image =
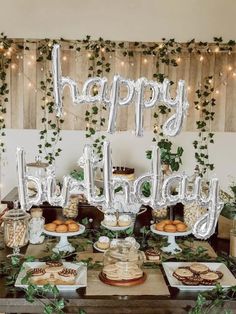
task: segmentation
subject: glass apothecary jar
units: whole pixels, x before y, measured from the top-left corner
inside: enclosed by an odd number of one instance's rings
[[[71,195],[67,207],[63,208],[63,216],[67,218],[76,218],[78,215],[79,196],[77,195]]]
[[[28,224],[30,217],[30,215],[24,211],[20,209],[12,209],[7,212],[4,217],[4,241],[6,246],[13,249],[13,254],[9,255],[8,256],[8,257],[13,256],[18,256],[23,254],[20,254],[20,248],[24,246],[28,243],[29,238],[28,233]]]
[[[110,284],[119,285],[123,285],[127,283],[131,285],[136,284],[142,283],[146,278],[142,268],[144,260],[144,256],[142,252],[136,249],[132,244],[127,241],[123,240],[118,240],[115,246],[113,246],[104,253],[103,268],[100,278],[103,282]]]
[[[32,244],[40,244],[44,242],[45,237],[43,234],[44,229],[45,219],[42,215],[43,212],[41,208],[32,208],[31,211],[31,218],[29,222],[29,242]]]

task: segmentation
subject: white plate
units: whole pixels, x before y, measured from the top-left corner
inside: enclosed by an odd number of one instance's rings
[[[75,290],[81,287],[86,287],[87,285],[87,267],[83,262],[77,263],[63,262],[63,265],[67,268],[76,269],[78,274],[77,274],[76,278],[75,283],[74,285],[57,285],[58,290],[65,290],[63,291],[70,290]],[[23,265],[22,269],[18,275],[18,276],[15,283],[15,287],[23,288],[27,288],[29,286],[26,284],[22,284],[21,281],[25,276],[28,270],[29,270],[33,268],[44,267],[46,263],[42,262],[25,262]],[[41,286],[39,285],[39,287],[43,287]]]
[[[103,253],[107,251],[107,249],[103,250],[103,249],[98,248],[97,243],[99,241],[96,241],[93,245],[94,248],[98,251]],[[140,244],[137,242],[136,242],[134,247],[136,247],[134,248],[138,250],[140,248]],[[110,248],[109,246],[108,250]],[[116,239],[119,240],[121,239]]]
[[[69,237],[75,236],[81,234],[85,231],[85,226],[81,224],[77,224],[81,227],[80,228],[78,231],[74,232],[51,232],[44,229],[44,233],[51,236],[62,237],[64,236]]]
[[[156,230],[155,225],[151,225],[150,228],[152,232],[158,234],[158,235],[167,236],[176,236],[174,237],[182,236],[186,236],[192,233],[192,230],[190,229],[184,232],[168,232]]]
[[[195,286],[190,286],[184,285],[178,280],[173,276],[173,272],[179,267],[184,267],[189,266],[194,263],[192,262],[166,262],[162,263],[163,267],[169,282],[172,287],[175,287],[181,290],[210,290],[214,288],[214,285],[208,286],[201,285]],[[209,267],[209,269],[213,270],[214,271],[220,271],[223,273],[223,277],[219,281],[222,287],[226,288],[228,287],[235,286],[236,284],[236,279],[227,267],[222,263],[205,263],[199,262],[199,264],[203,264]]]
[[[133,227],[134,223],[132,223],[129,225],[124,227],[116,226],[112,227],[114,226],[107,226],[104,222],[103,220],[101,223],[101,224],[103,227],[112,231],[122,231],[127,229],[131,227]]]

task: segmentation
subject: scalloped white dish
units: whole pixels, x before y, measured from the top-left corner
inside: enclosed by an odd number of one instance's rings
[[[210,290],[214,288],[215,287],[214,285],[204,286],[206,285],[189,286],[182,284],[182,282],[177,279],[173,276],[173,273],[177,268],[182,267],[190,266],[194,262],[163,262],[162,265],[168,280],[170,284],[170,286],[175,287],[181,290]],[[219,280],[218,281],[224,289],[236,285],[236,279],[234,276],[226,266],[226,265],[222,263],[207,262],[201,263],[203,262],[197,262],[197,263],[206,265],[207,266],[213,271],[219,271],[223,273],[223,277]]]
[[[67,291],[75,290],[81,287],[86,287],[87,285],[87,267],[83,262],[77,263],[63,262],[63,266],[65,266],[65,268],[69,268],[77,270],[77,274],[74,285],[56,285],[59,290]],[[25,262],[22,266],[22,268],[17,278],[15,283],[15,287],[24,288],[25,290],[28,286],[27,284],[23,284],[21,283],[22,279],[26,276],[27,271],[34,268],[40,268],[45,266],[45,262]],[[37,285],[41,288],[43,286]]]

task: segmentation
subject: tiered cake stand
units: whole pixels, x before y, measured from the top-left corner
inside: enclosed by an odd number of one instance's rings
[[[168,246],[164,247],[161,248],[163,252],[174,254],[180,253],[182,250],[176,242],[175,238],[177,237],[190,235],[192,233],[191,229],[188,230],[184,232],[175,232],[173,233],[161,231],[156,230],[155,225],[151,225],[151,227],[150,228],[153,233],[163,236],[167,236],[168,238]]]

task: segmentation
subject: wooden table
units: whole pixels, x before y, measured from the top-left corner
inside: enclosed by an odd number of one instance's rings
[[[107,314],[119,314],[123,313],[127,314],[131,313],[140,314],[168,314],[173,313],[177,314],[188,313],[190,307],[194,305],[198,292],[182,292],[177,289],[169,287],[170,292],[170,296],[91,296],[86,296],[86,289],[80,289],[76,292],[72,292],[62,293],[62,295],[68,302],[64,313],[78,313],[78,308],[83,309],[86,314],[98,313]],[[9,288],[5,286],[5,279],[0,277],[0,312],[9,313],[42,313],[42,306],[38,303],[28,303],[25,299],[24,292],[20,291],[15,292],[11,292]],[[226,301],[227,308],[231,309],[232,313],[236,313],[236,301]],[[58,215],[58,211],[50,210],[51,218]],[[216,242],[219,246],[219,242],[213,239],[213,243]],[[11,196],[14,197],[17,195],[12,192]],[[8,196],[8,201],[5,197],[5,202],[9,201],[9,194]],[[228,246],[228,242],[225,242],[225,246]],[[47,210],[47,217],[49,214]]]

